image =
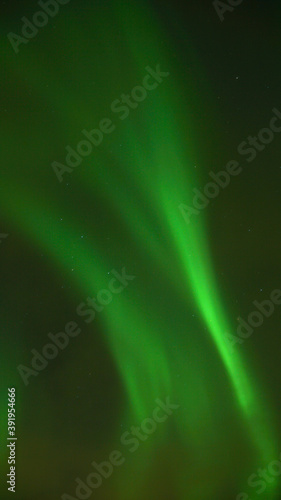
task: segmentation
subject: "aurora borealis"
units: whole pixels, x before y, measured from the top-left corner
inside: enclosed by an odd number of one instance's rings
[[[83,499],[118,500],[277,500],[281,499],[280,366],[280,192],[280,72],[278,68],[280,6],[275,2],[245,1],[226,10],[222,21],[212,2],[187,4],[142,0],[135,2],[69,1],[55,3],[47,21],[14,50],[9,32],[22,36],[22,23],[32,19],[43,3],[28,2],[2,3],[1,29],[2,39],[2,142],[0,250],[2,267],[1,418],[1,500],[12,496],[7,490],[7,387],[16,388],[16,498],[23,500]]]

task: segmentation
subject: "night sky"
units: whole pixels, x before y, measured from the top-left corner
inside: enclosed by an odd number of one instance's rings
[[[280,229],[281,139],[280,4],[274,0],[214,2],[141,0],[133,2],[60,0],[36,1],[1,2],[1,142],[0,251],[2,275],[1,300],[1,499],[38,500],[281,500],[281,434],[280,369],[281,248]],[[8,443],[15,439],[15,493],[8,491],[7,475],[10,471]],[[15,388],[15,405],[8,406],[8,388]],[[7,420],[11,407],[15,416],[15,434]]]

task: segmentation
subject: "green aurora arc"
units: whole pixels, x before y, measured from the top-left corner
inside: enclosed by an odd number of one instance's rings
[[[181,65],[169,57],[167,37],[145,2],[129,7],[114,1],[115,10],[104,12],[103,7],[98,8],[94,24],[90,21],[82,27],[71,17],[67,18],[69,32],[74,29],[80,42],[68,53],[67,36],[59,50],[67,53],[65,65],[69,64],[68,58],[78,61],[73,75],[74,85],[69,87],[63,77],[58,77],[42,94],[41,83],[49,72],[35,46],[28,45],[30,61],[27,70],[15,60],[9,62],[11,74],[26,82],[42,100],[59,108],[63,117],[56,127],[60,132],[60,144],[56,151],[63,151],[63,144],[74,143],[80,130],[91,122],[91,116],[105,116],[113,97],[110,78],[104,83],[102,99],[74,91],[79,85],[82,63],[79,59],[85,37],[99,41],[99,54],[86,75],[91,79],[97,66],[106,69],[107,74],[116,75],[115,89],[130,89],[130,82],[141,82],[147,65],[159,65],[171,74],[136,110],[130,119],[117,123],[117,130],[73,172],[71,180],[97,212],[100,205],[105,207],[104,228],[97,233],[110,232],[108,219],[115,228],[109,237],[112,248],[109,252],[106,238],[97,237],[94,221],[79,217],[79,207],[65,206],[60,197],[60,185],[46,159],[50,157],[48,141],[42,142],[37,162],[31,152],[32,144],[28,141],[31,157],[30,186],[24,171],[19,172],[19,182],[14,186],[14,174],[7,172],[1,201],[4,215],[14,229],[46,253],[55,269],[62,269],[72,280],[81,298],[96,294],[105,284],[108,272],[123,262],[128,272],[137,276],[125,292],[116,297],[99,318],[127,396],[127,407],[122,417],[124,427],[150,416],[157,398],[169,398],[180,406],[171,419],[174,423],[158,431],[146,448],[137,452],[128,478],[128,469],[119,471],[116,483],[121,498],[139,499],[146,486],[145,465],[161,446],[171,445],[175,432],[183,447],[188,446],[200,455],[210,441],[209,434],[214,432],[214,441],[219,439],[220,432],[212,417],[212,409],[199,362],[200,349],[193,339],[199,335],[198,328],[188,323],[189,312],[193,307],[206,329],[204,343],[212,351],[211,337],[220,372],[228,376],[230,396],[241,420],[247,429],[250,449],[253,445],[257,453],[249,469],[249,474],[260,464],[267,464],[278,455],[278,444],[272,427],[270,410],[264,406],[257,381],[253,376],[250,364],[238,348],[232,352],[225,340],[225,333],[232,331],[216,281],[209,249],[204,212],[187,226],[178,208],[180,202],[191,206],[192,188],[199,182],[191,160],[196,153],[196,138],[192,137],[192,122],[185,117],[180,95],[195,93],[192,82],[189,90],[182,82]],[[177,498],[186,499],[187,484],[191,499],[208,500],[211,492],[215,499],[220,477],[210,476],[208,486],[190,483],[186,464],[182,463],[174,473]],[[167,302],[157,300],[162,286],[154,282],[153,271],[160,276],[173,303],[168,314]],[[241,466],[237,491],[244,491],[248,475]],[[276,499],[278,486],[277,481],[267,486],[267,499]],[[91,235],[81,246],[72,244],[82,233]],[[203,76],[195,54],[190,50],[196,71]],[[204,426],[197,415],[207,415],[209,419]],[[57,184],[55,195],[47,195],[53,184]],[[21,166],[21,151],[13,153]],[[119,421],[116,426],[116,443],[120,434]],[[130,61],[130,74],[117,68],[126,68]],[[29,134],[22,128],[23,143]],[[58,215],[62,212],[65,223],[61,224]],[[39,163],[44,165],[42,176],[38,169]],[[34,129],[34,142],[40,139]],[[173,322],[173,314],[178,314],[178,321]],[[106,26],[101,22],[105,15],[107,19]],[[74,262],[77,272],[71,275]]]

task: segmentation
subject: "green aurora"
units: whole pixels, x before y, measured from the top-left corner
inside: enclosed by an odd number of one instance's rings
[[[129,4],[116,1],[107,6],[100,2],[92,10],[76,13],[71,3],[62,8],[57,21],[61,35],[59,46],[46,27],[15,56],[5,45],[5,59],[7,91],[20,118],[17,124],[8,117],[2,132],[5,162],[14,166],[4,168],[1,200],[3,231],[9,232],[9,238],[0,245],[5,252],[16,234],[21,246],[38,257],[44,255],[44,265],[50,274],[49,292],[56,282],[70,284],[61,289],[68,313],[53,315],[57,322],[47,327],[42,320],[40,331],[25,341],[18,322],[17,353],[12,364],[2,350],[4,370],[17,389],[24,425],[18,424],[26,442],[33,432],[27,423],[27,404],[33,405],[45,390],[52,406],[52,369],[59,373],[58,385],[75,384],[75,374],[83,364],[83,351],[76,349],[85,331],[92,333],[83,340],[83,348],[92,358],[93,386],[87,381],[87,398],[93,400],[99,380],[94,367],[103,352],[108,351],[116,385],[110,386],[111,380],[102,383],[102,399],[113,415],[102,427],[82,427],[89,439],[86,444],[73,437],[77,455],[70,476],[67,472],[69,458],[63,461],[63,455],[71,454],[71,438],[66,436],[57,457],[51,458],[53,450],[45,448],[46,457],[39,466],[40,456],[29,457],[28,466],[38,476],[34,480],[25,472],[23,443],[18,450],[18,472],[23,500],[62,498],[63,492],[75,496],[75,477],[87,477],[92,460],[105,461],[111,450],[120,449],[120,437],[123,431],[151,416],[156,399],[164,400],[168,397],[179,407],[135,453],[95,493],[95,497],[128,500],[147,498],[191,500],[229,499],[227,491],[248,493],[251,500],[262,497],[247,485],[249,475],[280,456],[279,437],[265,383],[260,380],[251,358],[241,346],[230,347],[225,333],[235,333],[235,325],[228,315],[229,297],[223,297],[212,256],[207,210],[196,216],[187,224],[179,209],[180,204],[192,205],[192,188],[202,184],[203,173],[193,165],[200,159],[199,142],[192,119],[194,99],[207,111],[206,121],[219,129],[219,120],[209,98],[208,77],[191,41],[186,37],[187,51],[194,77],[187,74],[175,54],[176,48],[155,10],[145,1]],[[77,321],[83,332],[56,361],[25,387],[15,369],[18,364],[30,364],[30,350],[43,346],[48,331],[58,331],[69,320]],[[113,268],[120,272],[123,266],[135,278],[97,317],[88,327],[76,313],[76,305],[107,287],[109,273]],[[93,129],[108,116],[116,127],[71,173],[65,172],[60,184],[51,165],[55,160],[65,165],[66,145],[74,148],[83,137],[80,131]],[[111,103],[143,81],[147,66],[157,68],[170,74],[123,120],[111,111]],[[47,421],[55,416],[36,409],[42,432],[51,443],[56,437]],[[45,476],[47,464],[53,459],[61,473],[54,477],[52,494]],[[280,481],[277,477],[266,489],[266,500],[279,499]],[[233,446],[233,453],[227,462],[223,449]],[[17,147],[11,147],[11,134],[18,137]],[[110,401],[113,392],[119,395],[114,408]],[[31,302],[36,291],[29,288],[26,293]],[[2,393],[6,395],[7,378],[2,383]],[[7,432],[5,418],[2,424],[2,436]],[[73,419],[72,432],[81,425]],[[223,407],[232,420],[224,419]],[[67,390],[63,400],[66,409],[68,399]],[[189,109],[188,96],[192,96],[193,103]],[[5,400],[1,410],[6,414]],[[6,449],[0,457],[5,461]]]

